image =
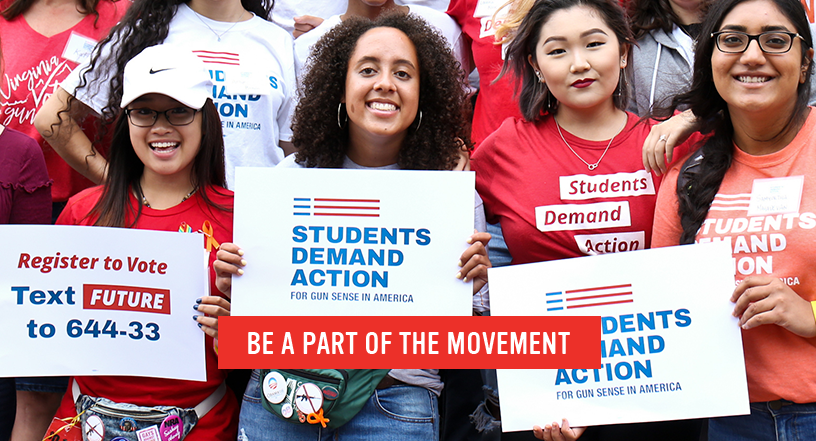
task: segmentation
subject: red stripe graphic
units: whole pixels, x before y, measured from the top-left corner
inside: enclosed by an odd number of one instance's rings
[[[239,54],[224,52],[198,51],[193,51],[204,63],[213,64],[240,65],[240,58]]]
[[[616,304],[627,303],[632,303],[634,299],[629,299],[627,300],[616,301],[608,302],[598,303],[579,305],[571,305],[567,307],[567,309],[582,308],[584,307],[599,306]]]
[[[569,298],[565,299],[568,301],[584,300],[589,299],[602,298],[614,296],[626,295],[630,295],[633,293],[631,292],[625,292],[621,293],[616,293],[600,295],[592,296],[577,297]]]
[[[568,290],[564,292],[567,294],[585,292],[603,290],[623,288],[630,288],[632,284],[627,284],[623,285],[620,285],[600,287],[574,290]]]
[[[315,213],[312,215],[317,216],[342,216],[363,217],[379,217],[379,215],[377,214],[362,214],[340,213]]]
[[[319,209],[351,209],[372,210],[377,210],[380,208],[378,207],[373,207],[351,206],[315,206],[312,208]]]
[[[240,54],[234,53],[224,52],[220,52],[201,50],[195,50],[194,53],[199,54],[208,54],[219,55],[232,56],[238,58]]]
[[[379,203],[381,200],[361,199],[347,199],[327,198],[314,198],[314,202],[350,202],[373,203]]]

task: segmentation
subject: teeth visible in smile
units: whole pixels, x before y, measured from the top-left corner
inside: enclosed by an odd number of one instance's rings
[[[740,82],[749,83],[761,83],[769,81],[772,78],[766,77],[744,76],[739,76],[737,77]]]
[[[398,109],[397,108],[394,104],[377,102],[371,102],[368,106],[376,110],[390,111],[394,111]]]
[[[154,142],[149,144],[152,149],[164,149],[173,148],[175,147],[179,144],[175,142]]]

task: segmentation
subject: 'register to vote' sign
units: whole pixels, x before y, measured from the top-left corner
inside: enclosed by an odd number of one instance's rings
[[[566,418],[572,426],[601,425],[749,414],[748,393],[740,330],[730,300],[734,285],[731,251],[727,243],[682,246],[585,257],[490,269],[491,303],[493,316],[535,315],[548,316],[601,316],[601,365],[594,369],[497,370],[502,411],[502,427],[504,431],[526,430]]]
[[[204,334],[190,318],[196,299],[208,294],[206,254],[202,248],[203,238],[200,234],[82,226],[40,225],[0,225],[0,231],[4,238],[4,251],[0,256],[0,335],[4,336],[0,350],[0,377],[41,376],[128,375],[201,381],[206,379]]]
[[[471,315],[472,286],[455,277],[459,269],[457,263],[473,231],[474,219],[474,175],[470,172],[434,171],[237,168],[234,240],[245,253],[245,275],[233,278],[232,315],[290,315],[316,316],[339,315],[371,316],[440,315]]]

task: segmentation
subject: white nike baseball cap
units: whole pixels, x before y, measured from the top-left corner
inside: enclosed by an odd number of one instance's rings
[[[212,82],[209,74],[202,61],[189,50],[172,45],[157,45],[145,49],[127,63],[124,70],[123,89],[123,94],[120,107],[124,108],[136,99],[146,94],[154,93],[166,95],[193,109],[201,109],[212,92]]]

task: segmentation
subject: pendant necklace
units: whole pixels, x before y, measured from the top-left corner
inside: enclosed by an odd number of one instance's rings
[[[239,23],[240,23],[240,18],[244,15],[244,10],[242,9],[239,16],[237,18],[239,21],[235,21],[230,27],[220,34],[216,32],[213,28],[209,26],[199,13],[194,10],[193,11],[196,16],[199,20],[203,24],[217,37],[217,41],[221,43],[221,37],[227,33],[235,27]]]
[[[562,140],[572,153],[587,166],[590,171],[595,170],[604,158],[614,139],[623,129],[628,121],[628,115],[624,122],[624,123],[620,130],[610,139],[608,144],[599,159],[594,164],[590,164],[579,155],[569,144],[564,137],[557,119],[553,116],[556,126],[558,132]]]

